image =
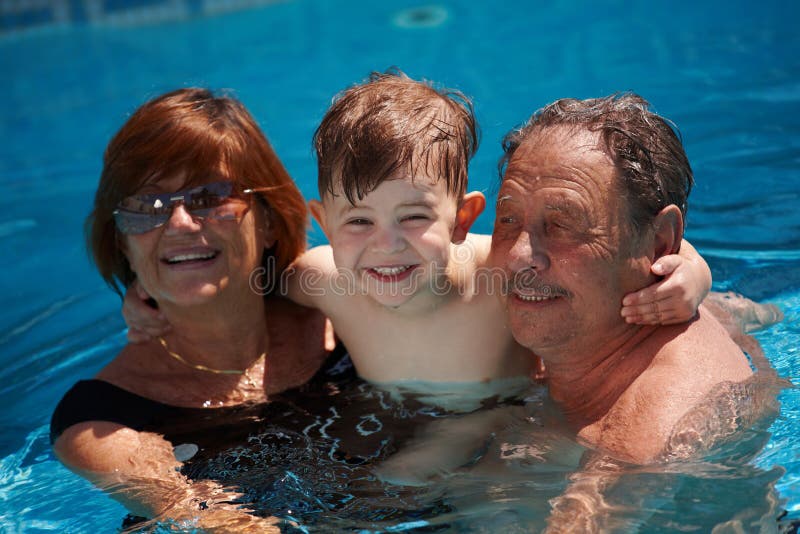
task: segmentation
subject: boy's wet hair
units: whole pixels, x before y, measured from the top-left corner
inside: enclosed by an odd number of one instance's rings
[[[471,101],[459,91],[435,87],[427,81],[415,81],[397,69],[381,73],[373,72],[365,82],[351,87],[337,95],[314,135],[313,142],[318,162],[318,184],[320,196],[335,195],[339,189],[352,204],[398,173],[406,169],[412,177],[419,172],[433,172],[432,178],[444,180],[450,193],[460,200],[466,191],[468,163],[478,148],[478,130]]]

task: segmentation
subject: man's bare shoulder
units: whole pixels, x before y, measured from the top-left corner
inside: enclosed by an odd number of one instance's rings
[[[614,452],[621,459],[638,463],[649,463],[661,457],[670,437],[685,414],[700,404],[722,383],[739,383],[748,379],[752,374],[747,358],[718,321],[707,315],[700,314],[694,321],[681,325],[660,327],[640,350],[651,351],[652,361],[622,394],[600,424],[588,430],[596,435],[600,447]]]
[[[687,324],[661,327],[665,338],[653,361],[656,366],[665,366],[671,369],[681,377],[682,381],[697,386],[704,385],[708,389],[719,382],[727,380],[737,382],[747,378],[753,373],[746,356],[721,323],[714,316],[701,310],[696,318]]]

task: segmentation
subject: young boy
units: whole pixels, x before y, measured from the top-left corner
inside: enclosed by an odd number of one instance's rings
[[[365,82],[343,92],[327,112],[313,139],[318,159],[320,201],[310,201],[310,209],[331,244],[315,248],[300,257],[285,280],[289,298],[301,304],[319,309],[331,319],[336,333],[347,348],[359,376],[374,383],[403,382],[472,383],[484,383],[480,393],[508,392],[509,381],[517,378],[524,382],[536,372],[536,358],[515,342],[505,323],[505,314],[498,293],[505,290],[505,279],[486,265],[492,236],[467,233],[484,208],[486,200],[481,192],[466,192],[468,162],[477,149],[477,128],[470,101],[458,92],[438,89],[398,72],[374,74]],[[678,256],[663,262],[665,275],[678,268],[680,273],[663,289],[642,295],[644,301],[658,299],[663,323],[689,320],[711,285],[709,267],[687,242]],[[143,326],[152,317],[128,298],[129,322]]]
[[[309,208],[331,244],[310,250],[296,262],[296,281],[288,283],[290,299],[321,310],[331,319],[336,333],[344,343],[360,376],[373,382],[420,381],[453,382],[487,382],[498,379],[531,376],[535,361],[527,350],[517,345],[506,325],[499,293],[505,290],[505,280],[486,265],[492,237],[467,233],[484,208],[486,200],[481,192],[466,193],[468,163],[477,148],[477,128],[470,102],[458,92],[437,89],[399,73],[373,74],[366,83],[345,90],[327,112],[313,139],[318,159],[320,201],[312,201]],[[682,248],[691,252],[685,263],[689,268],[694,302],[699,303],[711,283],[706,265],[691,247]],[[694,315],[695,309],[688,309],[684,321]]]

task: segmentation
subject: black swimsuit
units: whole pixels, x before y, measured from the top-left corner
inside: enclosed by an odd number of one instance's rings
[[[267,403],[218,408],[182,408],[151,400],[98,379],[78,381],[63,397],[52,416],[50,437],[53,443],[69,426],[86,421],[111,421],[136,430],[161,434],[173,445],[177,458],[183,462],[181,473],[192,480],[212,479],[228,486],[235,486],[242,495],[239,499],[257,514],[302,517],[305,524],[312,524],[345,504],[356,514],[353,502],[369,502],[355,497],[372,497],[376,491],[384,491],[369,467],[395,452],[420,426],[445,415],[444,411],[408,399],[401,401],[359,379],[345,351],[339,350],[330,356],[314,377],[302,386],[271,397]],[[392,505],[399,509],[417,508],[418,503],[404,501]]]
[[[66,393],[57,406],[51,418],[50,431],[51,445],[69,426],[88,421],[106,421],[120,424],[134,430],[158,433],[175,446],[190,443],[197,444],[205,457],[246,439],[251,432],[266,422],[277,423],[272,417],[283,420],[290,409],[290,398],[296,396],[290,392],[270,397],[270,402],[254,405],[244,405],[215,408],[191,408],[174,406],[146,398],[99,379],[80,380]],[[357,380],[355,372],[344,350],[339,349],[328,357],[321,368],[309,382],[298,388],[298,392],[336,384],[338,386]]]

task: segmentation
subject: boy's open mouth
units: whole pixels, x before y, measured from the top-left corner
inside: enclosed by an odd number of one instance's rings
[[[371,276],[381,281],[388,282],[394,282],[402,280],[408,277],[419,266],[413,264],[411,265],[402,265],[384,266],[368,268],[366,270]]]

